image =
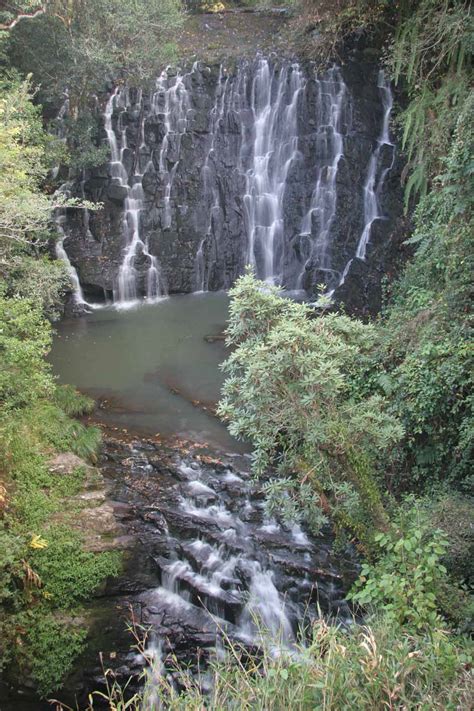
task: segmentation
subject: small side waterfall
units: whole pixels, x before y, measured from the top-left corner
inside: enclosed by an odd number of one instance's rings
[[[130,107],[130,95],[128,89],[121,89],[117,88],[108,100],[104,114],[104,125],[111,152],[110,172],[113,183],[127,190],[124,205],[123,230],[126,243],[123,261],[120,267],[114,292],[114,300],[123,303],[134,302],[137,298],[137,272],[135,266],[136,261],[140,259],[145,261],[148,265],[146,275],[146,298],[151,300],[163,295],[165,291],[160,275],[160,266],[156,257],[151,254],[149,250],[148,242],[142,240],[140,231],[141,215],[144,204],[144,195],[142,183],[143,173],[139,172],[139,156],[135,163],[135,173],[129,177],[124,161],[125,153],[128,149],[126,128],[121,125],[121,113],[118,119],[118,129],[120,133],[120,143],[113,128],[113,113],[118,104],[124,111]],[[142,97],[140,92],[138,102],[142,116],[140,134],[143,135],[143,113],[141,109]]]
[[[304,289],[304,277],[309,266],[315,266],[319,271],[334,274],[331,264],[330,254],[331,246],[331,229],[336,212],[337,191],[336,182],[339,164],[343,154],[343,113],[347,100],[347,90],[339,70],[334,67],[328,73],[326,78],[316,80],[319,111],[318,121],[317,152],[322,158],[317,168],[317,177],[309,209],[302,222],[300,236],[309,239],[309,255],[298,278],[297,288]]]
[[[66,235],[64,227],[67,221],[66,209],[58,208],[54,211],[54,221],[58,237],[55,246],[56,258],[64,263],[69,276],[73,292],[73,300],[76,306],[88,306],[83,293],[77,271],[72,264],[64,247],[64,242]],[[66,131],[65,120],[69,111],[69,97],[67,92],[65,92],[65,99],[58,113],[54,133],[59,140],[64,143],[66,142]],[[72,184],[66,181],[58,190],[57,193],[66,197],[70,197]],[[54,181],[59,174],[60,166],[58,165],[53,167],[51,173],[51,177]],[[82,188],[82,193],[84,197],[83,186]]]
[[[152,106],[155,114],[163,114],[165,131],[162,141],[159,157],[159,171],[160,179],[165,186],[164,203],[163,229],[170,229],[172,222],[171,197],[174,179],[179,165],[181,143],[181,139],[187,128],[187,119],[190,106],[189,94],[186,85],[187,76],[178,71],[174,77],[171,73],[171,68],[167,67],[156,81],[156,90],[152,98]],[[191,73],[196,69],[198,63],[194,63]]]
[[[356,252],[356,258],[364,260],[372,226],[376,219],[383,219],[379,203],[379,198],[387,173],[393,167],[394,151],[392,151],[392,160],[389,166],[382,170],[377,181],[377,175],[381,152],[384,146],[394,147],[390,141],[389,132],[389,124],[393,103],[393,99],[389,83],[385,78],[384,72],[380,70],[377,85],[381,91],[384,113],[381,134],[370,160],[366,184],[364,186],[364,211],[365,225]]]
[[[218,178],[214,158],[217,137],[224,117],[229,76],[224,79],[224,67],[220,65],[216,88],[214,105],[210,117],[210,145],[202,171],[204,196],[208,199],[209,219],[205,237],[200,241],[195,260],[195,290],[199,292],[207,291],[209,286],[209,273],[206,269],[205,250],[206,244],[213,234],[215,221],[221,210],[221,203]]]
[[[76,306],[88,307],[89,305],[85,299],[78,275],[77,271],[71,263],[64,247],[65,232],[64,227],[67,220],[66,210],[57,208],[54,220],[59,238],[55,244],[56,257],[64,263],[72,285],[73,291],[73,299]]]
[[[63,238],[61,238],[56,242],[55,247],[56,255],[58,259],[64,262],[73,288],[73,295],[74,303],[79,306],[83,305],[88,306],[87,302],[85,300],[76,269],[72,265],[64,248],[63,243]],[[63,215],[61,218],[57,218],[56,223],[59,234],[65,234],[62,225],[65,219]]]
[[[395,146],[390,140],[390,117],[393,106],[393,98],[389,82],[385,77],[384,73],[381,69],[378,75],[377,85],[381,95],[383,110],[383,116],[381,132],[369,162],[366,181],[364,185],[364,227],[358,243],[355,258],[362,260],[366,259],[367,246],[369,242],[372,228],[375,221],[384,218],[380,203],[380,197],[387,175],[394,165],[395,155]],[[391,147],[391,161],[384,167],[380,167],[382,153],[385,146]],[[353,257],[348,262],[341,276],[338,287],[344,283],[354,259]],[[334,289],[330,294],[334,293]]]
[[[250,142],[251,161],[246,171],[246,192],[244,200],[248,239],[248,263],[254,266],[258,277],[272,283],[279,282],[284,238],[283,203],[287,179],[293,161],[298,160],[298,130],[297,113],[299,96],[305,86],[305,80],[300,66],[296,63],[281,67],[271,66],[267,59],[259,59],[251,85],[251,110],[253,118]],[[244,155],[250,150],[245,138],[241,144]]]

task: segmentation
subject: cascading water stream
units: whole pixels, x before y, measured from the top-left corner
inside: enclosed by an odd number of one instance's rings
[[[54,212],[54,221],[58,237],[55,246],[56,257],[64,263],[71,283],[74,304],[84,309],[90,306],[85,299],[78,275],[77,271],[71,262],[64,247],[64,242],[66,235],[64,228],[67,222],[66,210],[63,208],[57,208]],[[66,91],[64,101],[58,113],[56,121],[55,133],[58,139],[65,144],[66,141],[66,128],[65,121],[69,111],[69,97]],[[67,198],[71,197],[72,185],[70,182],[66,182],[58,189],[57,193]],[[60,166],[55,166],[51,172],[51,177],[54,181],[59,173]],[[84,212],[88,214],[88,210]]]
[[[298,278],[297,287],[302,290],[307,268],[311,265],[331,275],[335,272],[331,267],[330,251],[332,238],[331,229],[336,213],[337,190],[336,185],[339,164],[343,154],[343,115],[347,102],[347,94],[346,87],[338,69],[334,67],[328,73],[325,79],[316,79],[319,112],[316,151],[321,156],[317,171],[316,181],[309,208],[302,222],[300,236],[308,238],[310,242],[309,255]],[[312,236],[315,229],[316,235]]]
[[[256,496],[244,473],[228,470],[218,475],[205,468],[183,461],[179,467],[179,478],[182,482],[161,509],[165,522],[160,523],[163,537],[168,541],[167,555],[154,558],[161,569],[161,585],[153,593],[151,601],[154,611],[167,610],[170,617],[180,611],[181,619],[193,619],[203,607],[206,615],[198,618],[207,625],[217,621],[219,628],[246,644],[270,644],[271,648],[293,648],[302,631],[300,625],[314,616],[307,608],[304,601],[313,592],[313,583],[303,575],[303,579],[293,580],[287,568],[287,554],[297,570],[299,565],[308,572],[321,567],[317,562],[319,556],[325,557],[327,549],[323,543],[320,549],[313,544],[297,525],[290,531],[274,521],[269,525],[264,513],[264,505]],[[327,569],[328,580],[319,580],[321,600],[325,597],[325,588],[338,578],[333,569]],[[341,584],[337,611],[343,620],[348,614],[347,604],[341,600]],[[140,457],[140,466],[145,466],[145,459]],[[269,543],[272,551],[270,557],[266,547]]]
[[[190,106],[189,94],[186,85],[188,75],[184,75],[178,70],[175,76],[170,75],[171,68],[167,67],[157,80],[155,93],[152,98],[152,107],[155,114],[162,114],[164,118],[164,127],[165,131],[162,141],[159,156],[159,172],[161,181],[165,184],[164,201],[164,210],[162,223],[163,229],[170,229],[172,223],[171,196],[174,180],[179,163],[181,144],[181,139],[186,131]],[[196,70],[198,63],[193,65],[190,75]],[[170,170],[169,163],[173,163]]]
[[[139,172],[139,156],[136,162],[138,168],[130,179],[124,163],[124,153],[128,150],[126,128],[122,127],[119,113],[118,128],[120,132],[120,143],[113,127],[113,113],[118,103],[124,111],[130,107],[130,98],[128,89],[120,90],[118,87],[108,100],[104,114],[104,124],[111,153],[110,171],[112,182],[126,189],[126,195],[124,203],[123,231],[126,242],[124,257],[118,273],[117,284],[114,290],[114,300],[123,304],[134,303],[138,296],[137,282],[138,274],[135,265],[137,259],[142,258],[148,264],[145,282],[146,298],[151,300],[164,295],[164,287],[161,279],[160,266],[156,257],[150,253],[147,241],[143,241],[141,237],[141,214],[144,206],[143,173]],[[141,115],[140,135],[143,136],[143,111]],[[141,109],[142,97],[140,92],[138,103]]]
[[[90,306],[85,299],[78,275],[77,271],[71,263],[63,244],[66,236],[64,230],[64,226],[67,220],[66,213],[64,209],[57,208],[55,212],[55,216],[54,220],[59,238],[55,244],[56,257],[64,263],[73,289],[73,299],[76,306],[88,308]]]
[[[280,270],[284,236],[283,213],[283,203],[287,179],[292,163],[299,158],[297,113],[299,96],[305,86],[305,79],[298,63],[281,67],[271,66],[268,59],[258,60],[251,86],[251,110],[253,118],[251,145],[251,161],[245,172],[246,178],[246,192],[244,200],[248,240],[248,263],[254,266],[258,277],[270,283],[277,283],[281,278]],[[242,140],[242,150],[247,153],[249,147],[247,141]],[[245,157],[242,162],[245,166]]]
[[[377,181],[377,173],[381,152],[384,146],[394,147],[390,140],[389,133],[389,124],[393,103],[393,99],[389,83],[385,78],[384,72],[380,70],[377,85],[381,93],[384,112],[381,135],[377,142],[377,146],[371,157],[369,164],[367,179],[364,189],[364,215],[365,225],[356,252],[356,258],[365,260],[367,246],[370,236],[372,225],[376,219],[384,219],[379,203],[380,194],[388,171],[392,168],[394,159],[394,151],[392,151],[392,160],[389,166],[382,170]]]
[[[195,287],[198,292],[208,291],[209,274],[206,268],[204,249],[206,242],[212,237],[214,225],[214,218],[222,211],[218,181],[216,173],[216,167],[213,161],[218,133],[225,114],[227,90],[229,83],[229,77],[224,78],[224,69],[221,63],[217,81],[214,104],[210,118],[210,145],[202,171],[204,195],[208,202],[209,208],[209,220],[205,237],[200,241],[195,260]]]
[[[393,105],[393,98],[389,82],[385,77],[384,73],[381,69],[378,75],[377,85],[381,94],[383,109],[383,116],[381,132],[369,162],[366,181],[364,185],[364,226],[357,247],[355,257],[350,259],[346,265],[337,286],[343,285],[355,258],[365,261],[367,249],[373,224],[376,220],[385,219],[380,204],[380,198],[387,175],[394,165],[395,155],[395,146],[390,140],[390,118]],[[384,168],[380,169],[381,156],[384,146],[389,146],[392,150],[390,163]],[[334,289],[327,295],[332,296]]]

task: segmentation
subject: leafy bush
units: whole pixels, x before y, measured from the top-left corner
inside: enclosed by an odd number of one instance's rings
[[[397,470],[397,485],[406,488],[433,486],[434,481],[449,482],[468,491],[471,487],[472,459],[474,439],[472,326],[469,319],[473,263],[472,241],[473,173],[472,169],[474,101],[474,94],[461,109],[449,154],[444,161],[444,173],[439,176],[432,191],[419,205],[415,218],[416,229],[410,241],[417,246],[414,259],[407,267],[395,289],[386,311],[380,356],[382,367],[389,372],[391,411],[402,421],[405,431],[401,460]]]
[[[58,619],[46,610],[42,609],[36,612],[33,620],[27,614],[23,621],[28,625],[28,631],[26,636],[24,653],[27,666],[37,684],[38,691],[42,695],[46,695],[59,688],[64,677],[72,668],[74,661],[83,648],[86,635],[86,629],[71,626],[71,621]]]
[[[379,395],[360,396],[356,385],[369,361],[375,342],[375,327],[335,314],[316,319],[308,306],[283,299],[277,291],[248,274],[238,280],[231,291],[230,320],[227,332],[227,344],[235,348],[223,366],[229,376],[225,382],[218,413],[229,422],[229,430],[235,437],[248,439],[254,444],[253,469],[256,475],[262,476],[270,466],[277,466],[279,475],[294,477],[303,485],[308,484],[317,495],[312,501],[329,507],[341,526],[350,530],[368,545],[373,534],[373,527],[384,528],[388,522],[377,480],[377,465],[383,459],[386,465],[392,447],[401,438],[403,431],[398,421],[388,414],[386,400]],[[311,508],[311,488],[301,486],[293,490],[300,499],[299,506]]]
[[[95,404],[92,399],[76,390],[73,386],[67,385],[58,385],[54,392],[53,399],[56,405],[67,415],[71,417],[86,414],[90,414],[94,408]]]
[[[7,286],[7,295],[16,298],[26,300],[38,304],[44,314],[51,320],[57,319],[62,312],[65,293],[69,287],[70,280],[63,262],[59,260],[52,261],[45,256],[37,258],[25,254],[11,256],[9,264],[3,266],[4,275]]]
[[[442,494],[434,499],[428,499],[425,503],[427,514],[432,523],[433,527],[442,529],[448,539],[448,548],[443,558],[443,562],[451,576],[472,586],[474,582],[474,571],[472,563],[474,556],[474,503],[472,497],[461,496],[455,494]]]
[[[56,103],[68,90],[72,119],[78,121],[76,147],[82,143],[88,153],[94,143],[88,140],[87,129],[92,94],[104,91],[107,82],[115,77],[125,76],[132,81],[141,82],[154,78],[160,65],[173,59],[175,54],[174,33],[180,28],[182,21],[181,3],[177,0],[128,0],[118,3],[114,0],[85,0],[80,3],[59,4],[54,2],[47,4],[44,15],[17,24],[8,35],[9,62],[25,75],[32,73],[36,85],[41,86],[41,98]],[[77,151],[74,157],[82,159]],[[93,164],[96,157],[92,150]]]
[[[43,537],[47,545],[43,548],[36,549],[30,556],[31,565],[36,570],[43,582],[42,592],[55,607],[63,609],[72,607],[81,601],[87,600],[100,584],[109,576],[116,575],[118,571],[120,556],[115,553],[104,553],[99,555],[82,550],[80,536],[63,525],[54,525],[44,530]]]
[[[93,554],[83,550],[80,535],[51,520],[75,515],[74,504],[64,498],[73,496],[84,486],[85,466],[68,475],[60,476],[50,471],[47,461],[55,451],[73,451],[86,459],[94,459],[101,433],[95,428],[88,428],[68,416],[89,411],[92,406],[90,399],[80,395],[72,388],[57,385],[44,358],[51,344],[51,327],[44,317],[40,303],[24,299],[0,297],[0,314],[2,321],[0,336],[0,398],[3,404],[0,419],[0,453],[2,460],[2,478],[7,486],[7,505],[0,515],[0,633],[1,637],[0,668],[8,664],[21,664],[33,674],[41,693],[48,693],[57,687],[81,648],[85,629],[69,630],[71,611],[88,598],[107,576],[116,574],[120,559],[115,553]]]
[[[54,389],[49,367],[45,363],[44,358],[51,344],[51,329],[45,320],[40,305],[21,299],[5,299],[0,296],[0,321],[2,325],[0,333],[0,401],[4,412],[26,406],[51,394]]]
[[[380,550],[380,557],[375,564],[367,563],[363,564],[359,579],[356,583],[352,598],[364,606],[368,606],[384,615],[390,625],[429,630],[439,625],[437,602],[442,585],[446,583],[446,568],[440,563],[448,547],[447,537],[439,530],[433,532],[426,522],[415,515],[413,509],[407,514],[399,514],[398,519],[386,533],[377,533],[375,538]]]
[[[440,172],[442,156],[447,155],[455,128],[459,109],[470,94],[470,71],[474,25],[469,1],[461,0],[418,0],[414,3],[401,3],[394,39],[389,51],[389,62],[396,82],[402,83],[408,90],[410,101],[407,108],[397,117],[402,127],[402,146],[407,152],[409,175],[406,187],[406,199],[407,205],[412,195],[426,195],[430,181]]]

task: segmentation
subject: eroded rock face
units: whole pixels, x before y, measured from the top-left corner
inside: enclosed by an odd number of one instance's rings
[[[180,74],[171,69],[163,73],[152,92],[124,91],[115,100],[112,121],[125,177],[119,180],[110,164],[89,172],[81,186],[86,197],[103,202],[105,208],[88,216],[86,230],[80,211],[69,214],[64,245],[73,265],[77,268],[87,299],[117,298],[120,269],[132,238],[130,228],[124,230],[124,217],[130,225],[127,203],[129,188],[140,182],[139,238],[146,248],[136,247],[132,259],[137,296],[146,295],[151,254],[159,263],[162,288],[169,293],[228,289],[249,262],[255,264],[259,277],[270,278],[290,289],[305,289],[311,298],[323,283],[327,289],[337,288],[348,261],[355,256],[364,225],[364,192],[370,160],[379,140],[384,114],[378,67],[357,57],[342,67],[317,76],[313,68],[285,60],[246,60],[234,66],[197,64]],[[386,146],[378,158],[376,181],[381,218],[374,222],[365,261],[355,260],[343,287],[344,300],[356,314],[377,310],[380,296],[380,279],[397,252],[402,210],[396,155]],[[265,146],[267,128],[273,135],[273,145]],[[263,264],[270,244],[270,267]],[[267,62],[266,74],[259,77],[263,61]],[[293,101],[295,112],[295,125],[289,112]],[[265,81],[268,76],[271,86],[266,96]],[[351,280],[351,272],[365,276]]]

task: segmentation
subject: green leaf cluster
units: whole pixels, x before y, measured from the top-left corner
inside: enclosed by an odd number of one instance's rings
[[[473,361],[471,308],[473,261],[473,200],[474,96],[470,96],[459,115],[449,154],[442,160],[443,172],[436,180],[430,193],[420,202],[415,215],[415,232],[410,240],[416,247],[415,254],[392,293],[382,323],[379,362],[390,381],[391,410],[403,424],[405,433],[396,474],[397,486],[407,489],[417,487],[420,491],[436,482],[448,482],[467,491],[470,487],[474,436],[473,403]]]
[[[183,20],[180,0],[74,0],[70,2],[51,0],[47,5],[47,11],[38,18],[20,21],[11,32],[8,40],[10,62],[24,74],[32,73],[36,85],[41,86],[42,100],[57,102],[67,89],[70,98],[72,117],[77,121],[85,107],[89,107],[92,94],[104,91],[106,82],[122,77],[138,84],[153,78],[161,64],[171,61],[174,56],[173,39]]]
[[[387,532],[376,534],[375,539],[379,548],[380,559],[374,564],[365,563],[352,595],[353,599],[365,607],[370,607],[385,616],[390,625],[429,630],[439,626],[438,603],[441,589],[447,584],[447,571],[441,560],[448,548],[447,538],[441,530],[432,531],[430,527],[413,515],[400,515]]]

